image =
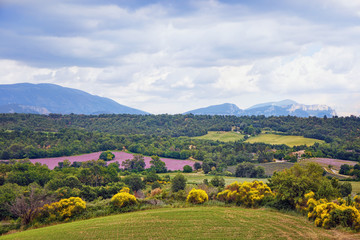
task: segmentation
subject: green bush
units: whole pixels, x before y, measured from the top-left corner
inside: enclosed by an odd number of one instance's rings
[[[186,186],[186,181],[187,181],[185,177],[181,174],[179,173],[172,179],[171,184],[171,189],[173,192],[177,192],[181,190],[184,190]]]
[[[99,159],[106,161],[110,161],[110,160],[114,159],[115,156],[112,152],[108,151],[104,151],[106,152],[102,152],[99,157]]]
[[[160,183],[156,181],[156,183],[155,181],[152,185],[152,190],[157,188],[161,188],[161,187]]]
[[[215,176],[215,177],[211,179],[210,183],[215,187],[221,187],[221,188],[225,187],[225,180],[224,178],[219,176]]]
[[[129,175],[124,178],[124,182],[129,186],[132,191],[137,191],[145,188],[145,183],[142,181],[140,176],[133,174],[131,175]]]
[[[186,173],[191,173],[193,170],[191,166],[187,165],[186,164],[183,168],[183,172]]]

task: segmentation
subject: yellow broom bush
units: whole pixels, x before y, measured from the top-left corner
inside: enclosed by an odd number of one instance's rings
[[[342,199],[338,199],[337,202],[329,202],[325,199],[316,200],[313,193],[311,192],[306,196],[309,197],[307,204],[308,218],[314,221],[316,226],[321,227],[328,229],[340,225],[344,227],[348,227],[357,231],[360,231],[360,214],[359,210],[360,204],[359,205],[360,199],[357,195],[352,202],[348,206],[346,201]]]
[[[261,181],[255,181],[253,182],[247,182],[241,183],[235,182],[227,186],[225,190],[219,193],[218,193],[217,197],[220,201],[224,201],[228,203],[235,203],[238,205],[243,205],[247,207],[257,207],[261,205],[265,197],[273,197],[274,195],[269,187]]]
[[[193,188],[189,193],[186,200],[188,202],[196,204],[201,204],[208,200],[208,196],[206,192],[205,191],[201,189],[197,189]]]
[[[72,197],[65,199],[61,199],[60,201],[49,204],[44,205],[42,209],[42,217],[46,218],[50,221],[60,220],[61,221],[67,221],[71,218],[81,213],[86,210],[86,202],[81,199],[82,198],[76,197]]]
[[[112,205],[120,208],[136,204],[137,202],[136,197],[133,195],[129,193],[129,188],[123,188],[120,192],[116,194],[112,197],[110,202]]]

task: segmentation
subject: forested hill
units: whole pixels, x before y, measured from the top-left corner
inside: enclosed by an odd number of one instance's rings
[[[165,114],[161,115],[135,115],[123,114],[117,115],[113,114],[91,115],[77,115],[73,114],[67,115],[53,114],[47,115],[25,114],[0,114],[0,129],[9,130],[28,130],[54,132],[64,128],[82,129],[88,131],[95,131],[116,134],[137,134],[162,135],[174,137],[185,136],[198,136],[206,134],[209,131],[227,131],[236,130],[243,131],[249,128],[259,129],[262,130],[267,128],[273,131],[288,135],[296,135],[314,138],[331,142],[335,140],[354,141],[359,140],[360,130],[360,118],[352,116],[348,117],[319,118],[315,117],[301,118],[290,116],[283,117],[245,116],[240,117],[232,116],[222,116],[194,115],[190,114],[186,115],[169,115]]]
[[[360,161],[360,117],[309,118],[285,117],[271,117],[257,116],[250,117],[191,115],[100,115],[96,116],[72,114],[68,115],[0,114],[0,159],[68,156],[77,154],[108,150],[121,150],[125,148],[135,153],[185,159],[192,157],[199,160],[205,160],[219,166],[233,165],[242,161],[251,159],[252,154],[256,153],[259,159],[271,160],[275,157],[282,158],[293,151],[306,150],[310,156],[335,158]],[[325,140],[326,144],[315,144],[311,146],[300,146],[292,148],[282,145],[250,144],[243,141],[224,143],[206,140],[196,140],[188,137],[203,135],[210,131],[237,131],[247,135],[253,135],[263,131],[271,131],[278,134],[302,136]],[[275,154],[268,149],[276,149]],[[193,144],[197,148],[190,148]]]

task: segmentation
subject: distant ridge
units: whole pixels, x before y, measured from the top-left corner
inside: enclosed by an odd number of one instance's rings
[[[235,104],[225,103],[223,104],[217,105],[213,105],[208,107],[196,109],[185,113],[183,114],[193,113],[191,114],[210,115],[241,115],[243,111],[244,110],[239,109]]]
[[[218,105],[214,105],[189,111],[183,114],[207,115],[229,115],[242,116],[263,115],[267,117],[272,116],[287,116],[308,117],[312,116],[319,117],[325,117],[323,116],[331,117],[336,115],[336,112],[331,107],[324,105],[308,105],[300,104],[292,100],[287,99],[282,101],[276,102],[272,102],[257,104],[251,107],[244,110],[240,109],[234,104],[227,103]]]
[[[0,113],[28,113],[47,114],[51,113],[68,114],[72,113],[77,114],[98,114],[102,113],[129,114],[149,114],[143,111],[122,105],[108,98],[96,96],[80,90],[63,87],[58,85],[45,83],[41,84],[20,83],[18,84],[0,85]]]

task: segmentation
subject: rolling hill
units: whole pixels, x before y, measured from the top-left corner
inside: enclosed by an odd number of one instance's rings
[[[34,239],[38,240],[45,239],[64,239],[68,240],[73,239],[359,239],[359,235],[338,230],[328,230],[316,227],[313,222],[309,221],[304,217],[287,214],[268,209],[248,209],[237,207],[210,207],[168,208],[163,208],[122,214],[56,225],[42,228],[34,229],[2,236],[2,239]]]

